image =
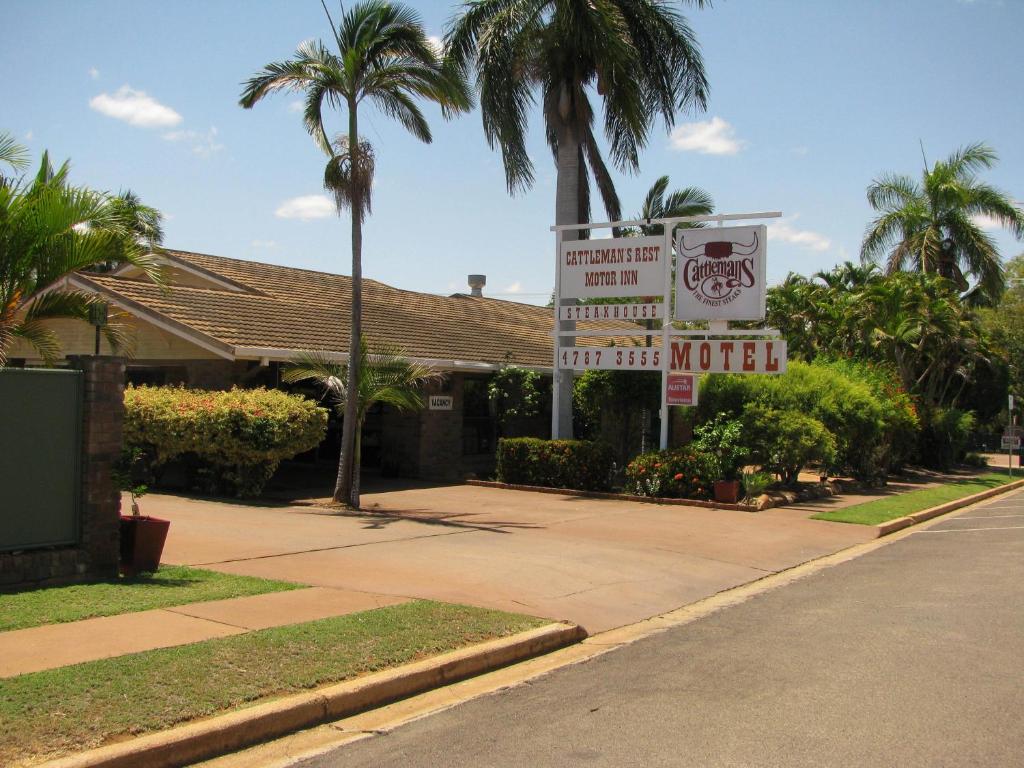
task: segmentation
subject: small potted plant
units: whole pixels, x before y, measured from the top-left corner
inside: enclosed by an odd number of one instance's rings
[[[155,572],[158,568],[171,521],[142,515],[138,500],[148,491],[148,487],[138,479],[144,470],[144,454],[139,448],[126,448],[112,474],[119,490],[129,493],[131,498],[131,514],[120,516],[120,569],[123,576],[132,577],[143,572]]]
[[[726,414],[720,413],[712,420],[695,429],[695,447],[714,456],[720,478],[714,481],[714,497],[717,502],[733,504],[739,502],[741,485],[739,476],[744,466],[744,461],[749,454],[749,449],[743,440],[743,426],[740,421],[729,419]]]

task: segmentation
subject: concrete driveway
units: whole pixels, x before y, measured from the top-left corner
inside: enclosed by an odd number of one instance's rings
[[[367,592],[464,603],[574,621],[592,633],[631,623],[873,538],[876,532],[870,527],[814,521],[790,514],[753,513],[646,504],[458,485],[416,488],[363,495],[364,505],[374,511],[346,515],[316,507],[248,505],[152,494],[143,500],[144,513],[173,520],[163,560],[223,571]]]

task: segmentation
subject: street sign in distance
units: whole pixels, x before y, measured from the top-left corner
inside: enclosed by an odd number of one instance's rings
[[[1001,446],[1003,450],[1019,450],[1021,446],[1021,438],[1018,436],[1012,436],[1002,435]]]

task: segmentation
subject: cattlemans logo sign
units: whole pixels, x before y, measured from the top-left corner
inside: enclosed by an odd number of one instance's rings
[[[696,229],[678,229],[675,234],[677,261],[675,320],[762,320],[765,315],[766,226],[761,226]]]
[[[640,237],[574,241],[562,242],[560,250],[559,273],[559,293],[562,298],[597,298],[660,295],[664,293],[665,259],[665,239],[661,237]]]

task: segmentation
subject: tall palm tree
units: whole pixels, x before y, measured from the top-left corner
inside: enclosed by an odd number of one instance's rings
[[[337,50],[331,52],[320,40],[302,43],[291,60],[270,63],[245,83],[239,104],[247,109],[275,91],[295,91],[305,94],[304,124],[316,143],[329,157],[324,176],[324,187],[334,195],[338,208],[351,210],[351,308],[350,347],[362,337],[362,223],[370,210],[375,158],[371,144],[359,136],[359,106],[367,101],[387,116],[395,119],[424,144],[433,141],[429,125],[415,101],[416,97],[439,104],[445,116],[468,109],[472,103],[466,82],[455,70],[445,67],[426,36],[418,13],[404,5],[378,0],[362,0],[343,13],[337,26],[324,5]],[[357,413],[354,399],[347,404],[334,500],[359,508],[355,456]],[[347,131],[331,141],[324,122],[323,105],[343,110],[347,117]],[[349,390],[359,381],[359,355],[351,355]]]
[[[867,228],[861,251],[862,261],[875,263],[884,258],[887,272],[908,270],[935,273],[952,281],[962,293],[968,290],[970,277],[976,282],[975,289],[968,295],[973,303],[994,303],[1005,291],[1005,278],[1000,257],[993,240],[976,222],[976,217],[983,216],[993,219],[1019,239],[1024,238],[1024,214],[1006,194],[978,179],[977,173],[994,165],[997,158],[995,151],[984,144],[976,143],[960,149],[923,172],[921,184],[904,175],[886,175],[871,183],[867,192],[868,202],[879,215]]]
[[[683,17],[660,0],[474,0],[463,5],[461,12],[449,25],[445,38],[447,51],[462,74],[474,76],[480,98],[484,131],[488,143],[501,149],[509,192],[517,193],[533,185],[534,168],[525,146],[530,109],[539,94],[548,142],[557,164],[555,224],[590,222],[589,174],[593,174],[610,220],[621,219],[620,203],[596,140],[591,88],[603,101],[603,129],[614,165],[631,173],[639,168],[639,151],[645,146],[654,120],[659,114],[667,126],[673,126],[677,109],[705,108],[708,88],[702,58],[693,33]],[[572,376],[564,375],[559,382],[560,435],[572,436]],[[703,8],[705,0],[691,0],[692,5]],[[586,238],[586,230],[575,237]]]
[[[368,411],[374,404],[383,403],[401,410],[417,410],[423,407],[423,385],[441,376],[435,369],[409,360],[394,346],[383,346],[371,352],[363,338],[360,348],[358,369],[359,375],[356,398],[347,398],[351,385],[350,374],[353,367],[332,361],[321,351],[308,351],[301,354],[282,372],[282,380],[289,383],[311,381],[320,386],[329,402],[347,418],[350,406],[354,411],[356,424],[354,452],[355,464],[359,466],[361,455],[361,429]],[[354,475],[355,493],[359,493],[359,472]]]
[[[48,363],[56,359],[62,351],[57,337],[44,321],[59,318],[88,320],[90,308],[100,300],[93,295],[58,286],[59,281],[77,271],[123,262],[140,267],[156,284],[163,285],[163,277],[155,257],[162,237],[159,213],[141,203],[131,192],[114,195],[69,184],[69,163],[55,170],[44,152],[37,174],[31,179],[0,178],[0,366],[4,366],[15,340],[20,338],[35,348]],[[116,348],[125,346],[124,326],[116,321],[103,328],[109,343]],[[24,167],[24,152],[7,144],[3,153],[14,168]]]

